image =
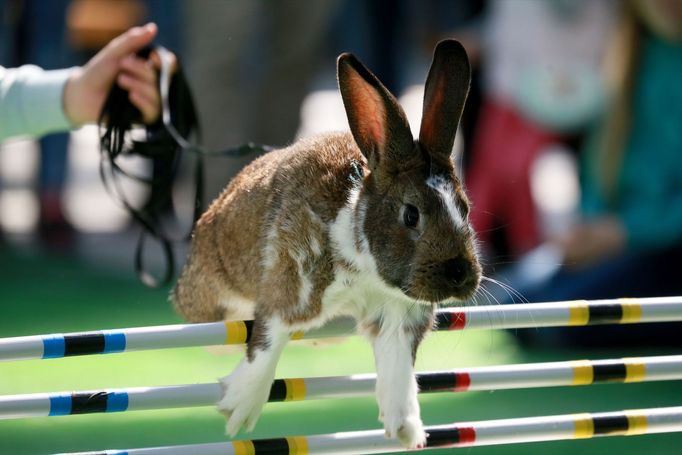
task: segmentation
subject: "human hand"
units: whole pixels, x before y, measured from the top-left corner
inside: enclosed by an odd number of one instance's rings
[[[575,268],[591,264],[615,254],[623,249],[625,242],[625,233],[621,222],[613,217],[604,217],[580,224],[574,227],[557,241],[563,251],[566,266]]]
[[[141,111],[144,123],[150,124],[157,120],[161,110],[156,71],[160,66],[160,58],[153,51],[148,61],[135,56],[135,52],[149,44],[156,37],[157,29],[156,24],[150,23],[141,27],[135,27],[114,39],[81,68],[77,69],[67,82],[64,91],[63,99],[65,115],[74,126],[97,121],[109,91],[114,83],[128,91],[130,102]]]

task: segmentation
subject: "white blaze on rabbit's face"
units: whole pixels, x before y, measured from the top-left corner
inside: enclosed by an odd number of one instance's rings
[[[456,196],[452,185],[442,176],[430,176],[426,181],[426,185],[436,191],[452,220],[454,226],[458,229],[467,228],[466,222],[456,201]]]

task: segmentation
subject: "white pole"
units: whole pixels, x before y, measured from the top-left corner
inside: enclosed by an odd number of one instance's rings
[[[417,373],[417,379],[422,392],[446,392],[483,391],[524,388],[583,385],[604,382],[634,382],[676,380],[682,379],[682,355],[633,358],[506,365],[444,371]],[[222,389],[218,383],[102,390],[98,391],[51,393],[0,396],[0,420],[42,416],[52,416],[104,412],[115,412],[205,406],[211,406],[218,402],[222,395]],[[374,392],[376,376],[372,374],[331,377],[278,379],[272,387],[269,401],[293,401],[368,396]]]
[[[682,321],[682,297],[666,297],[662,298],[618,299],[587,301],[573,301],[542,303],[464,307],[442,309],[437,312],[437,330],[488,329],[505,329],[559,326],[582,326],[587,325]],[[140,350],[228,344],[244,344],[251,333],[251,321],[224,322],[144,327],[81,333],[42,335],[0,339],[0,361],[42,358],[58,358],[67,356],[111,353]],[[318,329],[303,333],[292,333],[292,339],[336,337],[355,334],[355,322],[350,318],[339,318]]]
[[[630,435],[676,432],[682,431],[682,407],[669,407],[607,413],[562,415],[482,421],[427,427],[428,438],[426,449],[439,448],[480,446],[591,438],[603,436]],[[195,455],[290,454],[377,454],[406,450],[400,447],[397,441],[385,439],[383,429],[353,432],[259,440],[247,440],[217,443],[152,448],[105,452],[111,455],[170,455],[191,454]]]

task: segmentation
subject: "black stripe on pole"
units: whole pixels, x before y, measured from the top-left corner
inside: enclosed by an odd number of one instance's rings
[[[255,455],[268,454],[284,454],[286,455],[290,453],[288,442],[285,438],[277,438],[275,439],[252,440],[253,445],[255,450]]]
[[[64,350],[64,356],[73,356],[95,354],[101,354],[105,348],[105,334],[93,332],[94,333],[88,333],[68,335],[64,336],[65,347]]]
[[[627,375],[626,365],[621,361],[596,361],[592,362],[593,372],[593,382],[597,383],[600,382],[624,382]]]
[[[285,401],[287,394],[286,382],[282,379],[276,379],[272,384],[268,400],[270,402],[278,402]]]
[[[72,403],[71,410],[71,414],[77,414],[100,413],[106,412],[107,406],[107,400],[108,392],[83,393],[73,393],[71,396]]]
[[[426,447],[438,447],[449,446],[460,443],[461,438],[459,429],[455,428],[435,428],[427,430],[427,436]]]
[[[447,330],[451,326],[452,322],[452,318],[450,317],[453,315],[449,312],[437,312],[436,315],[436,321],[434,325],[434,330]]]
[[[594,435],[600,435],[615,434],[626,433],[629,428],[629,424],[627,416],[623,414],[611,414],[607,415],[593,416]]]
[[[597,304],[588,306],[589,314],[588,325],[595,324],[601,324],[620,323],[623,316],[623,309],[621,304]]]
[[[457,379],[455,374],[450,372],[441,372],[437,373],[416,374],[416,377],[420,392],[430,392],[449,391],[453,390],[456,386]]]
[[[246,343],[248,343],[251,338],[253,331],[253,325],[254,321],[252,320],[247,320],[243,321],[245,325],[247,333],[246,338]]]

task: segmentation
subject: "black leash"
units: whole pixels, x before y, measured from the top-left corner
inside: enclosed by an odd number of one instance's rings
[[[195,155],[194,170],[195,189],[192,225],[198,220],[203,210],[204,156],[239,157],[254,153],[263,153],[269,151],[271,147],[249,143],[236,147],[218,151],[208,150],[190,139],[193,135],[198,142],[200,138],[200,127],[196,109],[189,85],[179,64],[173,72],[171,52],[160,46],[153,49],[160,56],[159,86],[161,102],[161,119],[152,125],[145,126],[143,139],[136,139],[130,134],[134,125],[142,125],[142,114],[129,100],[127,91],[115,85],[111,89],[100,116],[100,123],[103,127],[100,142],[100,176],[108,193],[122,206],[142,229],[136,248],[134,264],[139,279],[149,287],[158,287],[170,283],[174,276],[174,243],[189,240],[192,231],[179,238],[173,237],[162,221],[163,215],[169,212],[174,215],[172,200],[172,190],[184,151]],[[165,271],[159,279],[146,269],[144,261],[144,250],[148,236],[161,246],[165,261]],[[132,174],[121,167],[118,160],[123,156],[136,156],[151,160],[154,171],[151,178]],[[148,187],[150,191],[148,201],[141,207],[135,207],[123,191],[122,178],[130,179]],[[138,52],[139,57],[148,58],[153,48],[147,47]]]

